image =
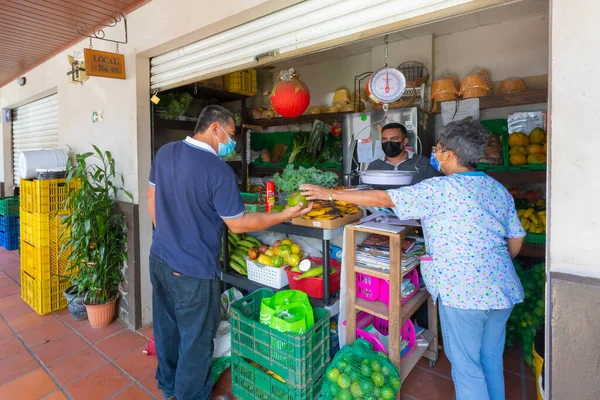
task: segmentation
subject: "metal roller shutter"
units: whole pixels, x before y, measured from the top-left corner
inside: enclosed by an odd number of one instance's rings
[[[19,186],[19,158],[20,152],[28,150],[37,150],[47,148],[55,148],[59,146],[59,142],[58,125],[59,121],[58,114],[58,96],[55,94],[12,110],[12,128],[13,150],[13,170],[15,186]]]
[[[199,79],[208,75],[258,62],[256,56],[270,53],[280,56],[293,52],[298,55],[298,50],[306,49],[306,53],[317,51],[320,44],[346,37],[356,40],[356,35],[360,35],[361,40],[369,37],[363,32],[379,28],[389,26],[414,18],[439,11],[472,3],[473,8],[488,6],[505,1],[455,0],[307,0],[298,4],[213,36],[151,59],[151,89],[162,89],[174,87],[192,79]]]

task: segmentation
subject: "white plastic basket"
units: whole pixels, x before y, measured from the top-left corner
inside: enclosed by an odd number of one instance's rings
[[[288,278],[285,269],[285,265],[279,268],[264,266],[251,260],[246,257],[248,279],[255,282],[277,289],[280,289],[288,285]]]

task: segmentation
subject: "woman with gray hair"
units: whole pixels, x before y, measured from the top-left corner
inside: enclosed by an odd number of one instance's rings
[[[474,170],[477,163],[482,157],[487,146],[488,134],[478,121],[461,121],[449,124],[442,131],[439,143],[432,149],[437,169],[446,176],[427,179],[416,185],[385,191],[333,191],[313,185],[304,185],[300,188],[309,200],[339,200],[365,206],[393,208],[399,219],[421,219],[428,255],[421,258],[421,271],[428,290],[439,306],[445,352],[452,365],[452,373],[457,400],[504,400],[503,354],[507,321],[514,306],[523,301],[524,292],[511,261],[520,251],[525,233],[516,212],[512,197],[504,187],[486,174]]]

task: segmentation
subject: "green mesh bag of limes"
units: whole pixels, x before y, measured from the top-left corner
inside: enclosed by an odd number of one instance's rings
[[[394,399],[401,386],[401,382],[397,370],[385,353],[373,351],[371,344],[362,339],[357,339],[353,345],[346,345],[337,353],[327,369],[321,393],[321,400],[377,400],[381,399],[388,400]]]

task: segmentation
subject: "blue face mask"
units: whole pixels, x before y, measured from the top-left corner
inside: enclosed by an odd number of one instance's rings
[[[218,150],[218,156],[220,157],[224,157],[230,154],[234,151],[236,143],[235,141],[231,139],[231,138],[223,128],[221,126],[221,128],[226,135],[228,139],[228,143],[224,144],[219,141]]]
[[[431,153],[430,159],[430,163],[435,170],[439,172],[441,172],[440,167],[441,169],[441,164],[436,158],[434,153]]]

